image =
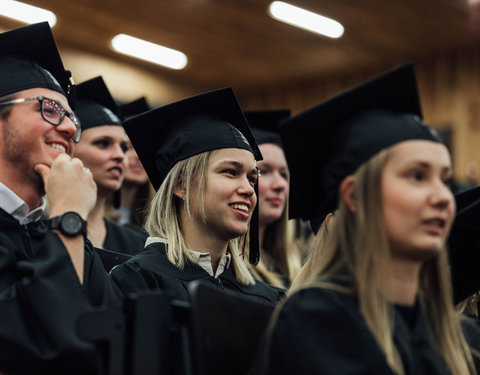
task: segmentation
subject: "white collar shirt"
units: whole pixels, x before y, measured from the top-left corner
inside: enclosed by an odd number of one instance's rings
[[[32,222],[38,221],[41,217],[46,207],[47,202],[44,196],[42,199],[42,204],[38,207],[30,211],[28,206],[25,201],[24,201],[10,189],[2,183],[0,181],[0,207],[5,211],[12,216],[22,225],[28,224]]]

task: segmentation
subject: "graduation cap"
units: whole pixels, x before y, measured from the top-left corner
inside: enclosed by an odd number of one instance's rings
[[[348,175],[354,173],[357,168],[381,150],[403,141],[416,139],[440,142],[440,138],[435,131],[423,124],[413,65],[407,64],[354,88],[344,92],[325,102],[305,111],[283,123],[280,129],[291,176],[290,183],[290,218],[298,218],[309,219],[313,232],[317,231],[326,215],[336,209],[338,202],[338,190],[343,179]]]
[[[47,22],[40,22],[0,34],[0,96],[9,95],[24,90],[35,88],[44,88],[56,91],[66,96],[72,108],[74,107],[74,83],[70,71],[65,70],[52,33],[50,27]]]
[[[180,161],[204,152],[227,148],[239,148],[251,151],[257,161],[263,159],[241,108],[231,88],[227,87],[202,94],[151,110],[128,119],[123,123],[126,131],[144,167],[155,190],[159,188],[173,166]],[[258,262],[258,227],[257,222],[258,208],[254,209],[252,216],[250,228],[250,262]]]
[[[99,76],[81,83],[77,87],[77,103],[75,112],[82,124],[83,132],[93,127],[108,125],[117,125],[121,126],[120,114],[119,108],[108,89],[102,77]]]
[[[124,104],[120,106],[120,112],[122,119],[126,119],[150,110],[150,107],[145,97],[141,97],[141,98],[135,100],[131,102]]]
[[[255,140],[258,145],[268,143],[274,144],[283,148],[279,131],[279,124],[289,118],[291,114],[290,110],[286,109],[282,109],[280,110],[269,110],[247,111],[244,112],[247,121],[251,127]]]
[[[480,231],[480,187],[476,187],[455,195],[457,206],[457,212],[448,240],[448,246],[454,298],[456,304],[480,290],[480,274],[478,270],[480,263],[480,237],[478,234]]]

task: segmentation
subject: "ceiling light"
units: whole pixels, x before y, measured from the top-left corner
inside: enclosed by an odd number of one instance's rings
[[[1,0],[0,13],[1,15],[18,20],[29,24],[34,23],[45,21],[49,23],[50,27],[52,27],[57,23],[57,19],[54,13],[50,11],[30,5],[18,1],[10,0]]]
[[[306,10],[281,1],[273,1],[269,7],[269,12],[272,17],[276,19],[294,26],[316,33],[333,38],[338,38],[344,34],[344,27],[338,22],[334,20]]]
[[[187,65],[187,59],[186,55],[179,51],[155,44],[147,41],[123,34],[119,34],[112,39],[112,47],[118,52],[137,58],[151,62],[173,69],[181,70]]]

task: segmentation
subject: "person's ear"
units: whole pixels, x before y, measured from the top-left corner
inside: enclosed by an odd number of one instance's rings
[[[356,205],[354,193],[355,183],[355,178],[353,175],[349,175],[343,180],[340,187],[340,191],[342,199],[345,203],[348,209],[353,212],[356,212]]]
[[[182,200],[185,200],[186,194],[186,189],[182,186],[177,186],[176,188],[175,186],[173,193],[174,195]]]

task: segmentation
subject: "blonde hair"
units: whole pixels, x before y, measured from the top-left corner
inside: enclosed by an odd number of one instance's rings
[[[204,205],[207,180],[207,174],[209,158],[212,151],[199,154],[178,162],[171,169],[150,204],[146,221],[145,228],[150,235],[165,239],[168,243],[167,258],[174,265],[180,269],[184,268],[186,263],[192,263],[196,262],[186,246],[180,226],[180,208],[183,203],[187,214],[191,216],[192,189],[194,185],[199,188],[197,197],[201,216],[205,223],[207,219]],[[241,253],[242,246],[246,246],[239,237],[228,241],[228,250],[231,256],[232,264],[237,280],[241,283],[247,285],[255,283],[246,265]],[[185,191],[185,202],[175,196],[174,191],[181,186]]]
[[[328,284],[332,279],[344,276],[353,282],[351,292],[357,296],[361,313],[377,342],[385,354],[388,364],[396,374],[404,374],[403,364],[393,340],[393,307],[380,292],[378,276],[380,274],[382,259],[390,256],[390,249],[386,231],[383,221],[381,185],[382,172],[389,155],[389,148],[380,152],[359,167],[354,175],[355,179],[354,192],[356,207],[355,213],[348,209],[340,198],[333,225],[327,236],[315,242],[311,250],[314,254],[309,257],[316,262],[309,262],[309,269],[304,278],[304,284],[295,284],[296,290],[303,287],[321,287],[339,290]],[[459,318],[454,309],[446,251],[441,251],[421,266],[419,285],[419,302],[427,315],[434,341],[450,372],[455,375],[475,374],[471,352],[465,340],[459,324]],[[327,235],[324,231],[319,235]]]
[[[280,276],[284,276],[289,283],[294,279],[300,270],[302,265],[301,256],[299,246],[295,240],[295,223],[288,220],[288,201],[281,217],[277,220],[266,227],[263,240],[265,247],[260,244],[262,251],[259,263],[250,269],[256,278],[260,278],[274,286],[284,288],[286,285]]]
[[[320,259],[323,255],[321,251],[325,245],[328,233],[327,221],[324,220],[315,236],[311,240],[307,249],[306,250],[308,255],[305,262],[303,266],[299,271],[296,276],[293,280],[291,285],[287,293],[289,295],[293,294],[297,290],[302,288],[306,284],[316,277],[315,272],[315,268],[319,263]]]

